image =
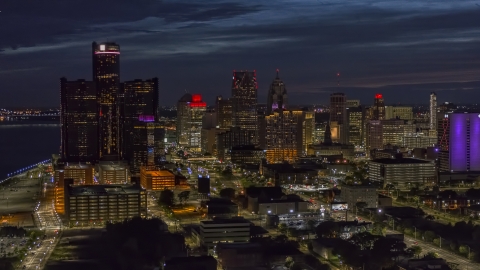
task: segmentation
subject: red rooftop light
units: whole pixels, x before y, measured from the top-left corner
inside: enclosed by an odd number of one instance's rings
[[[383,98],[383,95],[381,94],[376,94],[375,97],[375,99],[379,99]]]
[[[202,97],[201,94],[193,94],[192,97],[192,101],[195,102],[200,102],[202,101]]]

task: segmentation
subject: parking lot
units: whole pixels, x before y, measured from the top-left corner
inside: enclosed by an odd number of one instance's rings
[[[325,216],[323,215],[308,213],[310,214],[290,215],[280,215],[279,218],[279,224],[283,223],[287,225],[287,227],[292,228],[294,228],[298,230],[307,230],[309,225],[309,220],[313,220],[315,222],[311,224],[314,227],[318,226],[319,224],[325,220]]]

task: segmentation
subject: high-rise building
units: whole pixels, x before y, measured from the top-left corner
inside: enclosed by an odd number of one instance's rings
[[[385,118],[386,120],[395,119],[409,120],[413,120],[413,108],[408,106],[385,106]]]
[[[230,130],[221,132],[216,135],[216,148],[217,156],[218,160],[224,162],[227,157],[228,157],[232,147],[242,145],[252,145],[254,136],[257,132],[250,130],[245,130],[238,127],[231,127]]]
[[[436,136],[437,124],[437,97],[435,92],[432,92],[430,95],[430,130],[435,132],[431,132],[430,135],[435,136]]]
[[[360,100],[346,100],[346,106],[347,108],[352,107],[359,107],[360,105]]]
[[[178,143],[189,148],[194,151],[201,151],[201,141],[202,119],[206,111],[206,103],[202,101],[202,96],[199,94],[191,94],[187,93],[178,101],[177,106],[177,133]]]
[[[354,145],[357,146],[361,146],[363,143],[363,131],[365,116],[365,112],[363,107],[362,106],[359,106],[355,107],[348,107],[347,110],[348,124],[348,128],[349,136],[348,134],[349,142],[349,143]]]
[[[147,80],[139,80],[129,81],[122,83],[122,90],[124,103],[123,114],[123,148],[124,158],[129,161],[131,172],[136,174],[140,172],[140,166],[154,166],[155,157],[159,155],[162,147],[158,148],[157,146],[163,143],[163,129],[156,125],[159,100],[158,97],[158,79],[155,78]]]
[[[277,70],[276,77],[270,86],[270,88],[267,97],[267,107],[266,114],[268,115],[270,114],[277,109],[286,109],[287,105],[287,93],[284,82],[279,78],[279,72],[277,68]]]
[[[60,83],[60,106],[61,128],[61,155],[64,160],[68,162],[83,162],[92,163],[97,159],[98,155],[97,140],[96,142],[98,121],[97,120],[97,101],[94,83],[85,80],[69,81],[65,78],[61,78]]]
[[[93,42],[92,45],[93,81],[94,81],[97,93],[97,100],[99,105],[98,120],[99,158],[112,155],[120,156],[121,151],[120,109],[118,103],[120,80],[120,46],[115,43],[99,43]]]
[[[415,125],[410,122],[403,120],[395,119],[390,120],[370,120],[367,125],[367,130],[366,134],[367,138],[367,142],[366,146],[367,150],[379,149],[383,149],[385,145],[389,144],[393,146],[399,146],[403,145],[403,138],[409,134],[415,133]]]
[[[215,110],[217,114],[217,122],[219,127],[222,128],[228,128],[232,126],[232,103],[231,99],[225,99],[221,96],[217,96],[216,101],[215,108],[216,106]]]
[[[256,72],[242,71],[233,71],[232,90],[232,126],[239,127],[242,129],[257,132],[257,92],[258,86],[256,78]]]
[[[384,99],[382,94],[376,94],[374,99],[373,114],[373,119],[376,120],[384,120],[385,118],[385,106]]]
[[[439,156],[440,162],[440,170],[442,171],[457,172],[480,171],[480,113],[455,112],[445,114],[443,121],[439,121],[438,132],[440,152]]]
[[[343,93],[334,93],[330,95],[330,122],[336,122],[338,126],[338,142],[344,144],[348,144],[348,121],[346,109],[346,95]],[[333,138],[336,138],[335,134],[331,134]]]
[[[271,114],[260,118],[259,143],[261,148],[266,150],[266,158],[269,163],[277,163],[286,161],[291,162],[296,161],[299,157],[307,154],[308,146],[313,143],[314,116],[313,112],[297,110],[276,110]]]

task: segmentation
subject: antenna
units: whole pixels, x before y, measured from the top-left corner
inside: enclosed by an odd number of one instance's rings
[[[340,74],[341,73],[337,72],[337,86],[340,87]]]
[[[187,93],[189,92],[185,89],[184,88],[185,93]]]

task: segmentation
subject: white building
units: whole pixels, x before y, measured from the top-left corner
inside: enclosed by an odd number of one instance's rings
[[[250,234],[251,222],[241,217],[236,217],[229,219],[224,219],[216,218],[212,220],[208,220],[200,221],[200,226],[198,230],[192,230],[192,237],[196,240],[198,245],[212,249],[219,243],[248,243],[250,240]]]
[[[369,176],[370,180],[382,183],[383,185],[392,184],[398,187],[408,187],[409,185],[417,183],[422,184],[433,184],[436,174],[434,162],[425,160],[409,158],[389,159],[391,158],[384,158],[380,159],[376,159],[369,161]]]

